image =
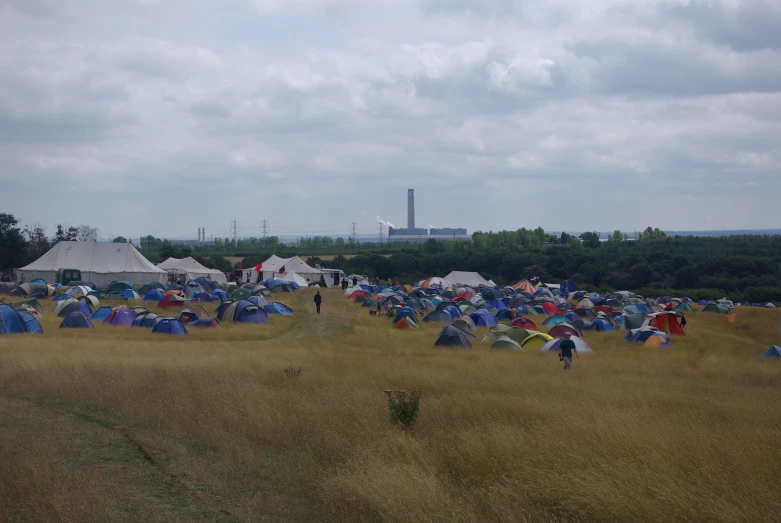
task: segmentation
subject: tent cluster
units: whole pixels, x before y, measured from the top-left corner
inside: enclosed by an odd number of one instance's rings
[[[292,315],[293,311],[284,304],[274,301],[275,294],[293,292],[299,288],[296,283],[275,279],[268,280],[260,284],[247,284],[241,287],[233,283],[219,283],[206,277],[202,277],[182,285],[165,285],[157,281],[139,287],[127,280],[113,282],[105,286],[79,284],[70,286],[50,285],[41,280],[13,286],[11,290],[20,289],[9,296],[25,296],[7,305],[2,298],[3,316],[0,334],[41,333],[38,310],[42,308],[41,301],[51,296],[54,314],[62,319],[60,329],[92,329],[97,322],[113,326],[127,326],[151,329],[155,333],[187,335],[187,326],[211,328],[219,327],[219,321],[260,324],[268,322],[268,315]],[[124,300],[140,300],[143,293],[143,300],[155,302],[158,308],[177,312],[169,316],[160,316],[141,306],[101,306],[101,301]],[[217,318],[212,318],[200,302],[219,302],[216,313]]]
[[[569,280],[558,284],[533,284],[526,280],[504,288],[493,285],[476,273],[454,272],[444,278],[433,277],[415,284],[382,288],[369,284],[361,284],[345,291],[346,297],[362,307],[374,309],[392,319],[395,329],[417,329],[421,322],[445,324],[435,345],[471,347],[470,332],[480,328],[490,329],[482,340],[496,349],[522,350],[530,348],[537,350],[558,350],[558,341],[568,332],[579,348],[588,353],[592,350],[583,339],[583,333],[639,329],[660,333],[648,345],[665,346],[670,342],[669,335],[686,336],[684,313],[695,311],[688,298],[673,298],[647,299],[627,291],[604,294],[577,291],[577,285]],[[473,286],[462,282],[478,283]]]

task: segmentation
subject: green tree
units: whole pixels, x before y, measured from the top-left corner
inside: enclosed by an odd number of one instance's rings
[[[36,222],[33,226],[26,226],[25,229],[24,234],[27,240],[27,250],[29,259],[33,260],[39,258],[50,249],[50,245],[45,228],[40,223]]]
[[[591,248],[598,248],[600,245],[600,237],[599,233],[595,232],[585,232],[581,234],[580,238],[584,246]]]
[[[52,241],[52,243],[57,243],[61,241],[65,241],[67,238],[66,234],[62,225],[61,224],[57,224],[56,228],[57,228],[55,235]]]
[[[21,229],[17,226],[19,222],[12,214],[0,213],[0,268],[17,268],[26,265],[27,261],[27,243]]]
[[[112,241],[114,243],[130,243],[130,241],[126,238],[122,236],[117,236],[119,237],[115,237]]]
[[[634,289],[648,286],[653,281],[654,275],[653,269],[649,264],[644,262],[632,266],[631,271],[631,283]]]
[[[78,236],[79,232],[78,228],[71,226],[69,226],[66,232],[65,239],[68,241],[78,241]]]
[[[620,230],[616,229],[613,233],[608,235],[608,242],[611,242],[620,243],[628,239],[628,236],[621,232]]]

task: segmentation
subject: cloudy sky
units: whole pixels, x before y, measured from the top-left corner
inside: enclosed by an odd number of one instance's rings
[[[407,188],[416,188],[418,225],[493,230],[541,226],[550,230],[632,230],[650,225],[666,229],[769,228],[781,224],[781,3],[777,0],[580,0],[0,0],[0,212],[12,212],[25,223],[42,222],[52,235],[56,222],[99,226],[102,235],[195,237],[199,225],[216,235],[228,235],[231,219],[240,221],[242,235],[258,235],[264,217],[276,233],[345,233],[354,220],[363,234],[377,230],[377,217],[404,226]]]

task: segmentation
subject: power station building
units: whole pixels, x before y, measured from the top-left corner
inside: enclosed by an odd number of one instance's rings
[[[460,240],[471,241],[471,237],[465,228],[432,228],[428,229],[415,227],[415,210],[414,189],[408,189],[408,196],[407,223],[407,228],[389,228],[389,240],[393,243],[407,242],[414,243],[423,243],[431,239],[443,241],[451,241]]]

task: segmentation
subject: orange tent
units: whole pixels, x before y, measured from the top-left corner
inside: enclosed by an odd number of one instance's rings
[[[523,280],[513,286],[515,289],[527,292],[534,295],[535,289],[532,283],[527,280]]]
[[[414,327],[410,324],[406,318],[403,318],[397,322],[394,326],[393,328],[403,330],[409,330],[413,328]]]

